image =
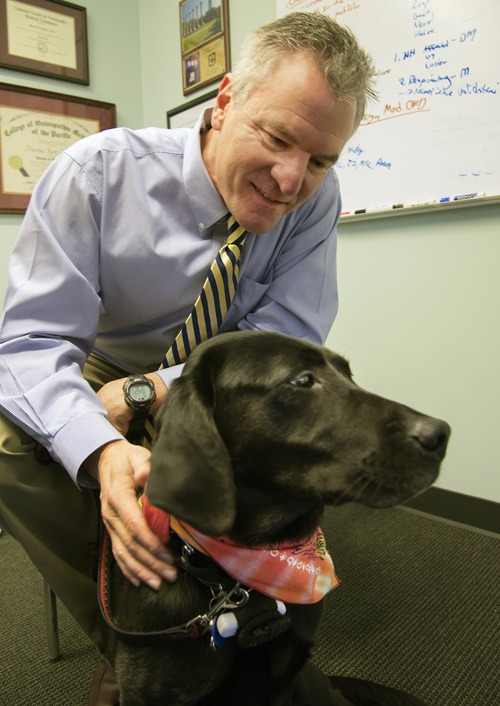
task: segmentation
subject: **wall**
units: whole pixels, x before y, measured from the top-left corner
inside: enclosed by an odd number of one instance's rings
[[[499,327],[500,279],[495,271],[500,260],[499,205],[464,209],[454,213],[426,214],[342,224],[339,229],[339,262],[340,312],[327,343],[351,360],[356,380],[363,387],[399,400],[426,413],[446,419],[454,429],[439,485],[444,488],[500,502],[500,479],[496,437],[500,424]],[[0,69],[0,81],[34,86],[117,103],[119,125],[166,125],[166,111],[193,97],[182,96],[178,0],[89,0],[80,3],[88,7],[91,66],[91,84],[88,88]],[[237,60],[238,48],[247,31],[274,18],[275,0],[229,0],[232,61]],[[3,292],[8,257],[22,217],[0,215],[0,288]]]
[[[144,124],[141,75],[140,37],[138,30],[139,17],[138,0],[77,0],[77,4],[87,7],[90,85],[86,86],[65,81],[38,76],[12,70],[0,68],[0,82],[29,87],[114,103],[117,107],[117,124],[137,128]],[[9,257],[22,219],[21,215],[0,214],[0,304],[3,300]]]
[[[140,38],[138,30],[139,18],[138,0],[79,0],[76,4],[87,7],[90,85],[86,86],[62,80],[47,78],[8,69],[0,68],[0,81],[7,83],[30,87],[115,103],[117,107],[117,121],[119,125],[127,125],[131,127],[141,127],[144,121],[142,96]]]
[[[500,376],[498,370],[500,355],[500,328],[499,324],[500,280],[498,276],[500,205],[462,209],[448,214],[404,216],[347,224],[339,228],[339,266],[340,310],[327,342],[329,346],[350,358],[356,382],[366,388],[448,421],[452,428],[452,436],[438,486],[450,490],[500,502],[500,476],[496,440],[500,423]]]
[[[141,40],[144,95],[144,112],[146,124],[166,126],[166,111],[217,87],[212,84],[185,97],[182,92],[181,55],[179,25],[179,0],[139,0],[140,12]],[[246,34],[255,27],[275,19],[275,0],[229,0],[229,14],[231,57],[232,65],[237,61],[239,47]]]

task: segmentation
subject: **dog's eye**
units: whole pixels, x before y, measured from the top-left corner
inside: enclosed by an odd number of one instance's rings
[[[308,388],[312,387],[315,383],[316,379],[312,373],[302,373],[302,374],[289,380],[289,384],[291,384],[295,386]]]

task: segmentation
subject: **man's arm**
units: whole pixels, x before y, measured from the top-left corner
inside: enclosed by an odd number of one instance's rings
[[[172,564],[172,556],[148,527],[137,501],[137,492],[144,488],[150,469],[150,452],[144,447],[131,444],[124,439],[111,442],[96,450],[84,463],[85,469],[100,485],[102,519],[111,537],[113,553],[118,564],[124,575],[136,586],[141,582],[147,583],[151,588],[158,590],[162,580],[173,582],[177,576],[177,570]],[[97,394],[107,411],[110,423],[125,437],[134,412],[125,402],[123,388],[125,378],[105,384]],[[154,415],[166,397],[167,389],[158,374],[146,374],[155,384],[156,399],[150,411]]]
[[[100,296],[99,262],[100,244],[98,203],[82,171],[63,154],[48,170],[37,186],[23,224],[11,261],[6,307],[0,338],[0,401],[7,415],[47,448],[53,457],[65,467],[76,482],[82,464],[101,486],[104,519],[108,524],[119,564],[133,583],[144,580],[156,589],[162,579],[173,580],[176,576],[168,551],[148,529],[136,502],[136,493],[142,486],[149,471],[149,451],[132,446],[107,418],[106,407],[82,376],[83,365],[93,345],[103,303]],[[120,413],[111,409],[112,419],[118,419]],[[50,200],[58,207],[49,207]]]

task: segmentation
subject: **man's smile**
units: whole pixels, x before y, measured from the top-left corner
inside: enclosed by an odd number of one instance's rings
[[[287,202],[283,200],[273,198],[273,197],[269,195],[254,184],[252,184],[256,191],[268,201],[273,204],[287,205]]]

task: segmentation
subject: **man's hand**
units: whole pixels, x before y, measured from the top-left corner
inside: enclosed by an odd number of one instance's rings
[[[123,574],[137,587],[142,581],[157,591],[160,587],[162,580],[173,582],[177,577],[177,569],[172,564],[173,560],[171,554],[149,528],[137,501],[137,493],[144,487],[150,468],[150,452],[143,447],[131,444],[125,440],[116,440],[105,445],[96,451],[87,459],[86,468],[99,481],[101,488],[101,510],[104,523],[110,535],[114,556]]]

